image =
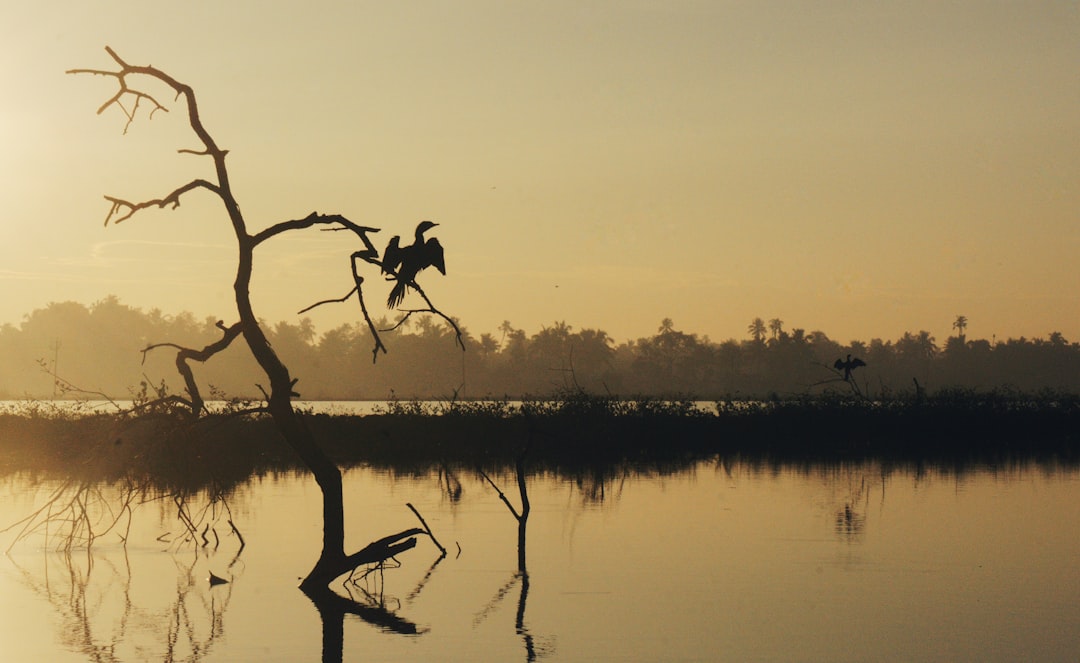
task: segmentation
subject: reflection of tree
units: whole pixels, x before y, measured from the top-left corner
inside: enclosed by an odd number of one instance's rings
[[[343,584],[347,596],[342,595],[327,587],[302,587],[305,593],[318,610],[322,627],[322,663],[340,663],[343,659],[344,633],[344,619],[346,615],[353,615],[385,632],[406,635],[419,635],[427,630],[395,613],[400,607],[400,601],[384,593],[384,574],[387,569],[397,568],[401,565],[392,557],[375,560],[363,567],[357,566],[348,576]],[[440,554],[408,597],[410,601],[418,596],[438,565],[446,556],[446,550],[438,541],[422,516],[412,504],[407,504],[424,528],[414,530],[418,534],[426,534],[439,550]],[[394,540],[399,535],[392,535],[382,540],[374,542],[364,549],[378,550]]]
[[[344,619],[346,615],[353,615],[374,626],[387,632],[408,635],[418,635],[424,631],[414,623],[399,616],[387,607],[387,600],[380,589],[376,593],[364,592],[363,598],[343,596],[328,588],[317,587],[304,592],[318,610],[322,626],[322,663],[340,663],[343,659],[344,631]]]
[[[102,552],[77,556],[66,552],[44,555],[42,569],[29,569],[12,560],[28,587],[48,601],[60,618],[58,642],[99,662],[128,661],[200,661],[210,653],[215,643],[224,636],[224,614],[231,597],[232,582],[212,587],[205,576],[196,576],[196,567],[205,556],[199,551],[186,564],[173,554],[177,574],[175,593],[133,592],[133,570],[125,548],[121,547],[110,555]],[[148,596],[168,596],[168,605],[148,605]],[[230,568],[237,562],[234,556]]]
[[[526,565],[526,545],[527,523],[531,508],[527,492],[525,465],[525,458],[528,451],[527,445],[518,456],[515,462],[515,475],[521,506],[520,511],[515,508],[507,496],[485,472],[480,471],[480,475],[495,489],[499,497],[517,521],[518,525],[517,549],[518,555],[518,569],[474,620],[474,625],[479,624],[489,615],[515,585],[521,583],[515,618],[515,631],[522,639],[527,661],[536,661],[539,655],[549,653],[550,649],[538,647],[533,636],[525,624],[525,617],[529,587],[529,577]]]
[[[602,504],[609,499],[609,483],[615,487],[614,497],[615,501],[620,498],[626,483],[627,473],[620,471],[612,471],[600,466],[595,466],[573,478],[573,485],[580,493],[582,501],[586,504]]]
[[[236,536],[239,542],[238,556],[245,546],[244,539],[233,521],[225,490],[216,484],[199,491],[206,499],[199,509],[190,488],[181,488],[168,492],[152,487],[150,478],[136,479],[134,471],[129,471],[114,483],[108,483],[101,478],[72,477],[58,483],[38,509],[0,531],[18,530],[7,552],[21,541],[40,534],[46,548],[69,554],[78,549],[85,549],[88,557],[95,541],[113,532],[126,544],[134,512],[139,506],[151,502],[171,501],[176,505],[176,518],[184,529],[179,535],[163,534],[158,540],[174,545],[174,550],[190,545],[217,550],[221,542],[218,529],[228,525],[228,536]],[[105,445],[98,443],[82,461],[84,466],[98,460],[95,456]]]

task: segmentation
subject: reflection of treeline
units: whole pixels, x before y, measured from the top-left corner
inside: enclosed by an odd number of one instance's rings
[[[390,352],[372,363],[372,337],[363,324],[345,325],[318,334],[309,319],[267,326],[272,344],[299,379],[297,389],[305,399],[385,399],[392,393],[402,397],[542,395],[564,388],[580,388],[589,392],[644,395],[689,394],[704,399],[814,393],[837,383],[821,384],[837,377],[828,367],[849,353],[868,363],[854,374],[864,392],[877,397],[914,390],[914,380],[932,392],[943,387],[1013,387],[1026,391],[1048,388],[1080,392],[1080,345],[1055,332],[1046,339],[1011,339],[993,342],[954,335],[940,345],[928,332],[904,333],[899,339],[839,344],[820,331],[759,329],[747,339],[716,342],[696,334],[676,330],[670,320],[664,320],[655,335],[618,344],[602,329],[576,329],[560,321],[531,335],[505,322],[497,331],[476,336],[462,327],[468,350],[463,355],[455,346],[452,331],[432,318],[416,317],[383,337]],[[0,326],[0,397],[49,396],[54,393],[53,379],[42,369],[42,364],[76,386],[122,398],[145,381],[156,388],[163,380],[172,392],[181,393],[182,384],[173,365],[174,351],[163,347],[142,359],[141,350],[151,343],[170,342],[198,349],[221,338],[216,318],[200,321],[188,313],[172,315],[129,307],[110,297],[89,307],[73,302],[53,303],[26,316],[22,324]],[[215,387],[214,394],[257,396],[260,376],[241,340],[206,365],[194,365],[200,384]]]

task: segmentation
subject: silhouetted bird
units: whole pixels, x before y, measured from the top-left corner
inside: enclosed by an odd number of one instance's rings
[[[855,369],[862,366],[866,366],[866,363],[857,358],[852,358],[851,354],[848,354],[846,361],[839,359],[838,358],[834,364],[835,369],[844,371],[843,380],[848,381],[851,376],[851,372]]]
[[[394,236],[388,244],[383,254],[382,271],[391,275],[397,281],[392,289],[388,298],[388,308],[395,308],[403,301],[407,286],[411,285],[415,288],[414,279],[421,270],[433,266],[445,276],[445,268],[443,248],[436,238],[430,238],[425,241],[423,236],[426,231],[438,225],[430,221],[422,221],[415,230],[415,240],[411,245],[400,247],[400,236]]]

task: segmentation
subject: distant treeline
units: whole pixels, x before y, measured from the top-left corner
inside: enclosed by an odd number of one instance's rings
[[[705,399],[780,397],[850,389],[832,365],[849,354],[867,363],[852,374],[860,390],[873,397],[914,393],[916,383],[929,394],[944,387],[1013,388],[1023,391],[1050,389],[1080,392],[1080,345],[1055,332],[1044,338],[995,341],[965,338],[962,328],[941,343],[926,331],[906,332],[896,341],[837,343],[821,331],[785,330],[781,321],[751,321],[746,339],[719,341],[676,329],[670,319],[662,320],[654,336],[620,343],[599,329],[579,329],[560,321],[531,334],[505,321],[498,330],[476,336],[462,325],[466,352],[456,346],[453,330],[437,318],[415,316],[393,331],[381,334],[389,352],[373,363],[373,339],[362,321],[317,333],[310,319],[266,325],[269,338],[298,381],[296,389],[305,400],[382,400],[392,398],[476,398],[548,394],[567,389],[603,394],[664,396],[676,394]],[[174,366],[175,348],[164,346],[142,355],[148,344],[167,343],[199,349],[223,337],[215,318],[199,321],[190,313],[168,315],[159,310],[142,311],[110,297],[89,306],[73,302],[52,303],[25,316],[22,324],[0,326],[0,398],[63,396],[50,373],[83,390],[126,399],[145,387],[154,390],[164,384],[171,393],[182,393],[183,385]],[[264,380],[240,339],[205,365],[192,363],[206,397],[259,397]],[[394,321],[380,320],[379,328],[392,328]]]

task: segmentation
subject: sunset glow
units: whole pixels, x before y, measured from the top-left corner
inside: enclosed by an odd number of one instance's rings
[[[108,195],[152,199],[207,171],[210,161],[176,151],[195,146],[180,111],[139,117],[123,136],[125,117],[115,110],[94,114],[115,89],[100,77],[63,75],[72,67],[107,67],[106,44],[132,63],[156,65],[195,88],[206,125],[229,154],[233,185],[249,222],[255,229],[318,210],[382,228],[377,246],[431,218],[446,252],[447,277],[424,273],[424,289],[475,334],[495,331],[504,319],[530,331],[557,321],[604,329],[617,341],[654,334],[662,318],[712,339],[743,338],[752,317],[774,318],[845,342],[925,329],[944,339],[957,315],[967,316],[972,337],[1080,336],[1080,84],[1080,10],[1075,2],[754,3],[638,0],[629,2],[465,3],[264,3],[255,16],[238,4],[199,3],[167,9],[154,3],[110,2],[101,7],[25,3],[3,10],[0,116],[1,279],[0,324],[54,301],[93,302],[113,294],[129,305],[228,318],[235,249],[227,219],[209,196],[189,195],[178,209],[149,213],[103,229]],[[256,304],[266,320],[291,320],[305,306],[349,291],[348,247],[316,232],[266,245],[256,269]],[[360,318],[353,306],[324,306],[310,314],[319,331]]]

